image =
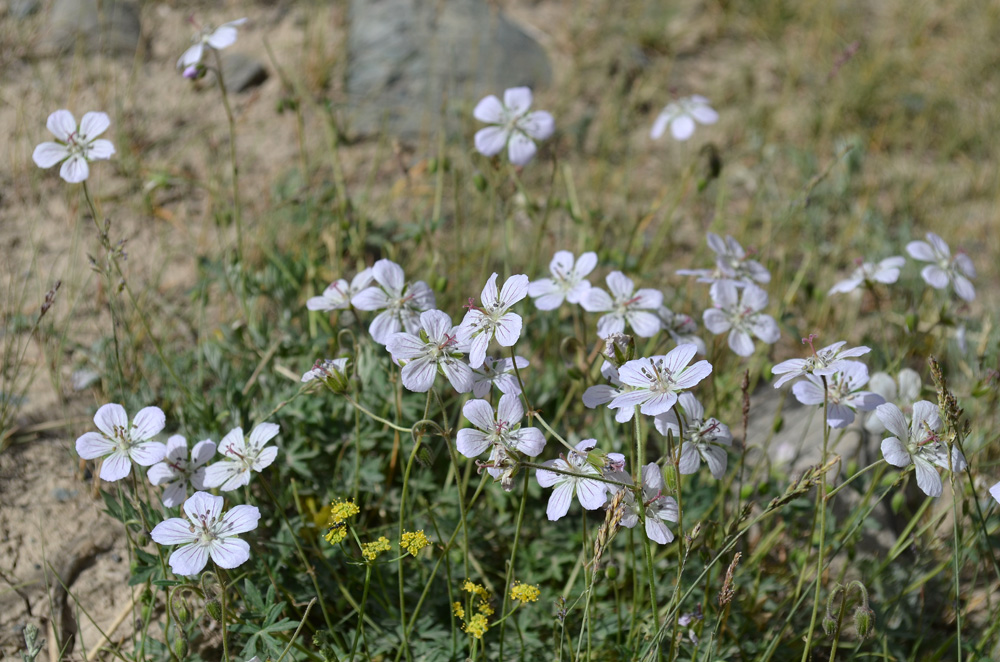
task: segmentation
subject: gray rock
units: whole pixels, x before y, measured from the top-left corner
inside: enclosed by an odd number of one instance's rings
[[[223,78],[227,92],[232,93],[238,93],[260,85],[267,80],[269,74],[263,64],[250,56],[238,53],[223,54],[221,58]]]
[[[7,12],[10,17],[21,20],[29,17],[37,13],[41,7],[41,0],[8,0],[7,7]]]
[[[439,126],[444,105],[450,109],[467,107],[489,92],[500,96],[505,88],[523,85],[538,88],[551,82],[551,68],[547,55],[537,42],[484,0],[351,0],[349,18],[347,91],[352,105],[350,132],[357,134],[367,134],[385,127],[402,137],[413,137]]]
[[[82,48],[86,53],[101,53],[111,55],[134,56],[137,51],[146,52],[148,45],[142,37],[139,3],[132,0],[74,0],[55,0],[49,13],[47,24],[40,46],[42,54],[58,54]]]
[[[78,493],[77,490],[70,490],[66,488],[61,487],[53,489],[52,496],[59,502],[66,502],[76,497]]]

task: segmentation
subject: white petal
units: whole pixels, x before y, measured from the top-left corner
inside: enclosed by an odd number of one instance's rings
[[[250,531],[256,529],[261,515],[258,507],[247,505],[236,505],[222,516],[222,527],[221,535],[229,536]]]
[[[696,104],[690,110],[691,116],[698,122],[705,125],[710,125],[714,124],[718,121],[719,117],[717,112],[709,106],[702,104]]]
[[[990,495],[1000,504],[1000,482],[995,483],[989,490]]]
[[[693,119],[686,115],[678,115],[670,124],[671,133],[676,140],[681,141],[686,141],[693,135],[695,128],[695,123]]]
[[[170,508],[178,506],[184,501],[187,495],[187,483],[183,480],[178,480],[169,484],[161,496],[162,502],[166,507]]]
[[[510,134],[510,139],[508,143],[508,157],[512,164],[519,166],[523,166],[530,162],[536,153],[537,148],[533,140],[527,135],[519,131],[515,131]]]
[[[912,241],[907,244],[906,249],[910,256],[918,260],[931,262],[935,262],[937,259],[932,248],[927,242],[921,241]]]
[[[433,385],[437,372],[437,363],[427,357],[411,361],[404,366],[401,372],[403,386],[409,390],[415,392],[427,392]]]
[[[900,439],[894,437],[890,437],[882,440],[881,445],[881,451],[886,461],[890,464],[897,467],[905,467],[909,465],[911,461],[910,456],[904,444]]]
[[[397,264],[387,259],[380,259],[372,268],[373,278],[388,292],[396,296],[401,295],[405,284],[405,275],[402,268]]]
[[[518,127],[530,137],[536,140],[546,140],[553,134],[555,129],[554,118],[549,112],[543,111],[537,111],[528,114],[517,123]]]
[[[634,282],[629,278],[619,271],[612,271],[606,278],[606,282],[612,295],[618,300],[631,298],[634,291]]]
[[[112,403],[106,404],[99,408],[95,414],[94,421],[98,428],[107,436],[113,438],[116,436],[116,428],[124,430],[128,430],[128,420],[126,411],[121,405]]]
[[[504,119],[504,109],[502,104],[498,98],[494,95],[489,95],[478,102],[473,111],[473,116],[478,120],[482,122],[496,124],[502,123]]]
[[[744,357],[750,357],[754,352],[754,344],[750,336],[745,332],[733,328],[728,337],[728,344],[731,350],[738,355]]]
[[[131,472],[131,462],[128,455],[125,452],[116,450],[106,457],[102,465],[100,473],[101,479],[110,482],[116,481],[126,477]]]
[[[182,576],[195,576],[206,566],[209,556],[208,548],[202,544],[192,543],[179,548],[170,555],[168,562],[174,574]]]
[[[195,522],[202,518],[209,520],[217,519],[221,513],[224,500],[222,496],[215,496],[208,493],[199,491],[194,493],[184,504],[183,509],[189,520]]]
[[[141,466],[149,466],[161,461],[166,457],[166,446],[160,442],[148,441],[136,445],[129,449],[128,453],[131,460]]]
[[[398,316],[387,310],[380,313],[374,318],[369,327],[369,332],[373,340],[380,344],[385,344],[392,335],[401,331],[402,327],[402,323]]]
[[[211,543],[210,552],[212,560],[219,566],[223,568],[229,569],[237,567],[247,561],[249,557],[250,548],[248,543],[237,538],[228,538],[224,539],[216,539]]]
[[[580,302],[581,306],[588,312],[602,312],[609,311],[614,309],[614,302],[610,295],[602,289],[598,287],[593,287],[588,290],[586,295]]]
[[[728,461],[728,455],[724,449],[710,444],[703,452],[703,456],[710,469],[713,476],[717,480],[722,478],[725,472]]]
[[[269,441],[278,435],[280,431],[280,427],[276,424],[264,422],[266,423],[261,423],[254,427],[249,436],[249,443],[255,448],[261,448]]]
[[[810,381],[800,381],[793,385],[792,391],[797,400],[802,404],[807,405],[821,405],[824,401],[824,391],[822,387]]]
[[[932,288],[941,289],[947,287],[949,281],[947,272],[935,265],[928,265],[921,270],[921,276]]]
[[[647,515],[645,523],[645,530],[648,538],[660,544],[667,544],[673,540],[673,534],[662,521],[653,517]]]
[[[150,537],[158,544],[163,545],[172,545],[189,543],[197,539],[197,534],[190,530],[191,524],[188,520],[181,518],[170,518],[156,525],[150,533]]]
[[[154,406],[144,408],[137,413],[133,420],[133,439],[140,440],[148,440],[160,433],[165,426],[165,414],[160,408]]]
[[[658,316],[650,312],[635,310],[629,310],[625,315],[626,320],[638,336],[646,338],[651,337],[657,333],[661,328],[661,323]]]
[[[70,183],[79,183],[85,181],[89,175],[89,167],[87,162],[81,155],[77,154],[69,157],[60,168],[60,176],[66,181]]]
[[[545,446],[545,440],[544,435],[540,429],[532,427],[522,428],[512,435],[513,440],[512,447],[530,457],[535,457],[541,453]]]
[[[48,129],[55,137],[64,142],[68,142],[71,136],[76,132],[77,128],[76,120],[71,112],[65,109],[61,109],[54,112],[48,117],[46,125]]]
[[[459,453],[468,458],[475,458],[481,455],[490,445],[490,438],[483,432],[469,428],[465,428],[458,431],[456,438],[456,447]]]
[[[109,140],[103,139],[99,139],[92,142],[89,147],[87,156],[91,160],[107,160],[116,153],[114,146]]]
[[[86,112],[81,120],[79,132],[82,138],[91,141],[103,133],[110,125],[110,121],[108,115],[103,112]]]
[[[973,301],[975,298],[975,289],[971,282],[964,276],[960,274],[953,274],[953,282],[956,293],[959,297],[966,301]]]
[[[177,68],[181,69],[185,69],[201,62],[203,55],[204,47],[203,43],[200,41],[187,48],[177,61]]]
[[[506,145],[508,140],[509,134],[508,130],[503,127],[497,126],[491,126],[478,130],[474,137],[474,142],[476,150],[482,155],[490,157],[494,156],[502,151]]]
[[[238,39],[238,32],[235,26],[241,24],[234,21],[220,26],[209,37],[207,41],[208,45],[215,49],[220,50],[232,45]]]
[[[36,146],[32,156],[34,163],[41,168],[50,168],[67,157],[69,152],[66,146],[53,142],[44,142]]]
[[[942,483],[939,475],[936,469],[928,462],[920,457],[913,457],[916,472],[918,485],[923,492],[931,497],[939,497],[942,493]]]
[[[566,480],[555,487],[549,499],[546,511],[548,520],[555,521],[566,515],[573,495],[574,489],[573,481]],[[560,478],[566,478],[564,475]]]
[[[373,286],[365,289],[353,296],[351,300],[351,305],[360,310],[369,311],[380,310],[387,307],[390,303],[388,295],[381,289]]]
[[[665,110],[658,115],[651,129],[650,137],[655,140],[660,138],[665,132],[670,122],[673,117],[673,113],[667,113]]]
[[[602,507],[606,501],[607,497],[607,490],[604,483],[595,480],[585,479],[579,479],[576,486],[577,494],[577,498],[583,508],[590,510],[594,510]]]
[[[83,459],[87,460],[105,456],[113,452],[116,447],[115,443],[103,435],[95,432],[88,432],[77,439],[75,445],[78,455]]]
[[[520,398],[516,395],[512,394],[505,394],[500,398],[497,410],[497,420],[506,422],[511,425],[519,423],[523,417],[524,413]]]
[[[698,469],[701,458],[694,444],[685,441],[682,445],[678,465],[678,469],[681,474],[686,475],[695,473]]]
[[[726,315],[719,309],[712,308],[704,311],[703,316],[703,321],[706,329],[716,335],[729,331],[731,327],[731,323]]]
[[[512,113],[516,115],[521,115],[529,109],[533,100],[531,89],[527,87],[516,87],[505,90],[504,95],[504,106]]]

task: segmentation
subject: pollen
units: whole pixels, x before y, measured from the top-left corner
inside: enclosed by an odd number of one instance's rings
[[[400,541],[400,548],[408,552],[415,557],[419,551],[430,544],[422,529],[414,532],[404,532]]]

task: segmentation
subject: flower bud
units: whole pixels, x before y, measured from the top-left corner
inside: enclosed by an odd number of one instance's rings
[[[635,359],[636,354],[634,337],[620,333],[613,333],[608,336],[605,341],[606,342],[604,354],[605,358],[617,368],[619,368],[627,362]]]
[[[206,604],[206,611],[213,620],[221,621],[222,615],[222,606],[218,599],[211,599]]]
[[[173,647],[173,651],[178,660],[182,660],[187,659],[188,647],[187,641],[182,637],[178,637],[174,642]]]
[[[875,615],[873,610],[865,604],[861,604],[855,609],[854,616],[854,624],[858,637],[862,639],[866,639],[874,635]]]
[[[480,192],[484,192],[487,187],[487,182],[484,176],[480,173],[476,173],[473,177],[473,183],[476,189]]]
[[[617,566],[613,565],[608,565],[605,569],[605,575],[607,579],[614,581],[618,576],[619,572]]]

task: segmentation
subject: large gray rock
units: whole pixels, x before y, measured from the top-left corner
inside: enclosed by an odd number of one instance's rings
[[[56,0],[51,7],[40,47],[43,54],[57,54],[81,49],[87,53],[100,53],[112,55],[134,56],[138,49],[146,50],[141,34],[140,6],[133,0],[85,0]]]
[[[489,92],[501,96],[504,89],[521,85],[537,88],[551,82],[551,69],[547,55],[537,42],[484,0],[351,0],[349,19],[347,91],[353,107],[350,130],[356,134],[370,133],[385,127],[398,135],[411,138],[439,127],[445,102],[449,109],[467,107]]]

